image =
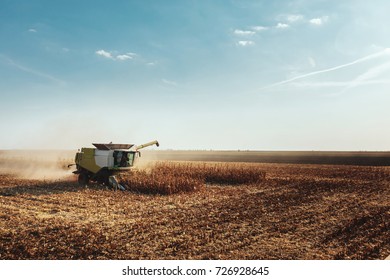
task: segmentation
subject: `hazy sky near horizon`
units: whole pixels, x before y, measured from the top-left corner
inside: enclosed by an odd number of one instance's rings
[[[215,0],[125,1],[55,1],[1,0],[0,8],[0,149],[28,148],[73,149],[95,142],[141,143],[156,139],[160,141],[160,149],[322,150],[390,150],[390,28],[390,1],[382,0],[308,1]]]

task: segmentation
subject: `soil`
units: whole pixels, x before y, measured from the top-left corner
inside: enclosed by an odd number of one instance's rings
[[[19,177],[15,174],[0,173],[0,259],[244,259],[280,259],[284,260],[299,259],[385,259],[390,253],[390,167],[290,164],[252,163],[257,167],[261,167],[266,173],[266,179],[255,184],[233,186],[209,184],[199,192],[165,195],[152,195],[129,192],[114,191],[99,185],[90,185],[86,188],[79,187],[75,177],[70,176],[57,180],[33,180]]]

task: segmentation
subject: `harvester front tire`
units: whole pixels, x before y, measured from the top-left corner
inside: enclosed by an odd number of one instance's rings
[[[110,174],[108,170],[106,169],[104,169],[100,171],[99,174],[98,178],[98,182],[107,186],[109,186],[109,178]]]
[[[89,177],[88,175],[84,173],[80,173],[78,177],[78,182],[81,187],[86,187],[89,181]]]

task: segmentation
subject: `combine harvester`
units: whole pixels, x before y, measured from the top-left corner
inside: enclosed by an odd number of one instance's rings
[[[115,174],[130,170],[136,162],[136,159],[141,156],[139,150],[146,147],[154,145],[159,146],[158,141],[153,141],[144,144],[136,146],[133,144],[100,144],[92,143],[96,148],[81,148],[81,151],[77,152],[75,158],[75,164],[68,165],[68,167],[76,164],[76,170],[72,172],[78,175],[78,182],[80,186],[86,186],[89,181],[93,181],[105,184],[114,188],[115,189],[125,190],[125,187],[120,184],[116,179]]]

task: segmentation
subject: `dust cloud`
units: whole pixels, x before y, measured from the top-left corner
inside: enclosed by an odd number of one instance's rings
[[[156,163],[157,162],[161,160],[159,157],[159,156],[152,152],[152,153],[149,151],[141,151],[141,156],[136,158],[135,162],[134,163],[134,167],[135,169],[144,171],[149,172],[153,169],[153,167]]]
[[[42,151],[36,150],[32,151],[16,150],[8,150],[6,151],[0,151],[0,173],[5,174],[11,174],[19,178],[25,179],[44,180],[62,180],[74,177],[72,173],[74,167],[68,168],[68,164],[74,163],[74,159],[75,151]]]

